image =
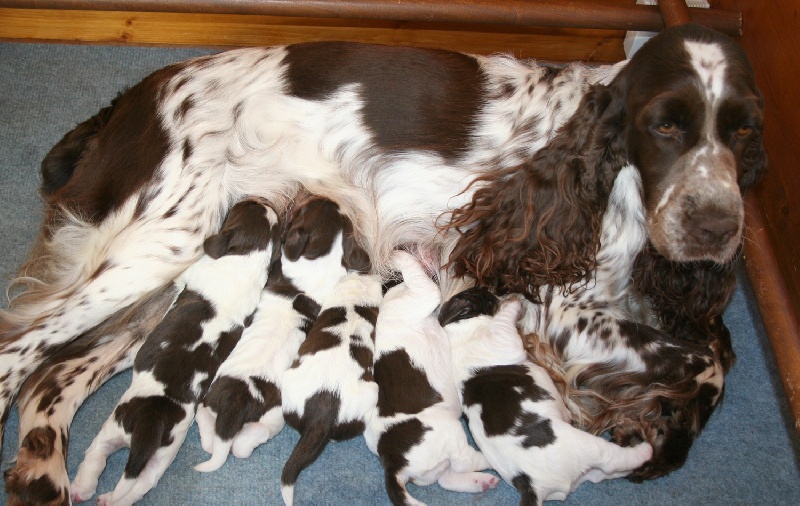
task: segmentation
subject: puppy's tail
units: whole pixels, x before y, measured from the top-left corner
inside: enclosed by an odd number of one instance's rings
[[[398,506],[406,506],[423,504],[412,497],[408,492],[406,488],[406,483],[401,478],[398,472],[395,469],[385,468],[385,487],[389,498],[393,505]]]
[[[151,397],[136,397],[117,407],[115,417],[125,429],[131,431],[131,440],[129,457],[125,469],[125,478],[134,479],[138,477],[158,449],[164,445],[165,436],[168,437],[172,427],[187,415],[181,406],[165,396],[153,396]]]
[[[324,410],[307,410],[305,412],[305,418],[300,438],[283,469],[281,477],[281,492],[285,505],[291,506],[293,502],[294,485],[300,473],[317,459],[326,446],[330,438],[335,421],[335,412],[333,417]]]
[[[223,465],[224,465],[230,452],[233,440],[223,440],[215,434],[213,437],[212,450],[212,456],[206,461],[195,466],[194,469],[200,472],[210,472],[218,470]]]
[[[515,487],[520,494],[520,499],[519,506],[541,506],[543,503],[543,498],[538,496],[531,479],[527,474],[519,474],[511,480],[511,484]]]

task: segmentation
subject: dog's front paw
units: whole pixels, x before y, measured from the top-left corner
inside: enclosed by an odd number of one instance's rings
[[[51,427],[37,427],[29,432],[25,437],[22,442],[15,465],[4,472],[5,485],[7,493],[7,504],[13,506],[26,504],[55,505],[61,505],[70,504],[69,489],[69,481],[62,452],[58,447],[55,430]]]
[[[611,439],[623,446],[634,446],[644,440],[652,445],[652,458],[628,475],[627,479],[635,483],[639,483],[664,476],[682,467],[686,460],[694,439],[693,435],[685,427],[675,427],[663,426],[651,430],[647,437],[642,437],[642,434],[615,434]]]
[[[83,479],[79,474],[70,485],[70,496],[73,502],[84,502],[89,500],[94,494],[96,492],[97,480],[93,480]]]

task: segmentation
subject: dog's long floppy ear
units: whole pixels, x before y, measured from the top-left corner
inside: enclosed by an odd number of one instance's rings
[[[614,179],[627,160],[624,137],[625,125],[624,91],[622,85],[609,87],[596,85],[589,90],[573,116],[558,132],[555,137],[530,160],[519,166],[485,175],[475,183],[479,186],[469,204],[453,212],[447,227],[457,230],[460,234],[448,264],[457,276],[472,275],[480,285],[492,287],[500,293],[522,293],[532,300],[538,300],[538,287],[549,285],[568,289],[573,285],[587,280],[595,264],[603,215]]]
[[[207,238],[204,242],[203,246],[205,254],[214,259],[218,259],[225,255],[228,250],[233,231],[229,229],[223,229],[222,231]]]
[[[734,294],[736,283],[736,261],[740,254],[735,255],[733,261],[722,265],[712,262],[672,262],[659,253],[652,244],[648,243],[636,259],[632,276],[635,290],[647,298],[664,331],[683,340],[711,347],[726,373],[735,362],[735,354],[731,345],[729,332],[722,320],[724,312]]]
[[[768,157],[763,144],[763,134],[760,129],[756,129],[747,141],[742,151],[739,170],[741,174],[738,183],[743,192],[762,179],[766,172],[768,167]],[[760,103],[763,104],[763,98],[759,90],[755,87],[754,91]]]
[[[304,227],[298,226],[290,226],[289,231],[288,229],[284,240],[283,249],[284,254],[289,261],[297,261],[302,255],[309,241],[309,233]]]
[[[354,229],[352,224],[346,217],[343,221],[343,262],[346,269],[356,271],[363,274],[368,274],[371,270],[371,262],[368,253],[364,250],[356,239]]]
[[[64,136],[47,154],[41,164],[41,171],[42,181],[41,192],[45,197],[51,195],[66,184],[69,180],[85,151],[92,148],[92,140],[103,128],[107,123],[117,100],[116,98],[111,105],[102,109],[96,114],[78,125]]]

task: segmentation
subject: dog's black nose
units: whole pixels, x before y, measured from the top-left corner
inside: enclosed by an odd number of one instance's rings
[[[696,240],[698,244],[708,246],[716,246],[725,244],[739,231],[739,219],[729,213],[718,209],[712,208],[698,211],[693,214],[689,223],[688,230],[689,234]]]

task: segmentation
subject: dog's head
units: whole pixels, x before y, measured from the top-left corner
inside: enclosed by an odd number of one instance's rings
[[[210,257],[215,259],[228,255],[246,255],[253,252],[267,249],[271,243],[274,244],[279,233],[278,218],[274,210],[262,199],[248,199],[235,204],[228,213],[220,232],[207,238],[204,243],[204,251]]]
[[[667,260],[681,262],[706,260],[722,264],[731,261],[741,242],[744,217],[742,192],[761,178],[767,165],[762,143],[762,100],[744,52],[728,37],[700,26],[686,25],[665,30],[645,44],[609,85],[590,85],[573,116],[559,128],[556,136],[526,162],[483,177],[470,203],[452,213],[448,227],[460,233],[448,263],[457,276],[468,274],[480,284],[502,292],[517,292],[537,301],[540,286],[568,287],[588,281],[596,265],[604,213],[615,178],[626,164],[635,166],[641,174],[648,235],[653,245]]]
[[[286,258],[291,261],[296,261],[302,257],[312,261],[332,253],[337,238],[341,235],[342,247],[342,264],[346,269],[363,273],[368,273],[371,268],[369,256],[357,241],[352,223],[340,210],[338,205],[332,201],[318,197],[312,197],[295,208],[288,228],[285,234],[283,252]]]
[[[766,158],[762,144],[763,100],[756,86],[752,69],[743,50],[727,36],[701,26],[689,24],[664,30],[641,48],[611,85],[611,92],[622,101],[626,116],[626,143],[629,161],[641,171],[649,236],[656,249],[670,261],[710,260],[720,264],[731,261],[741,241],[744,211],[742,197],[743,191],[760,179],[766,168]]]

